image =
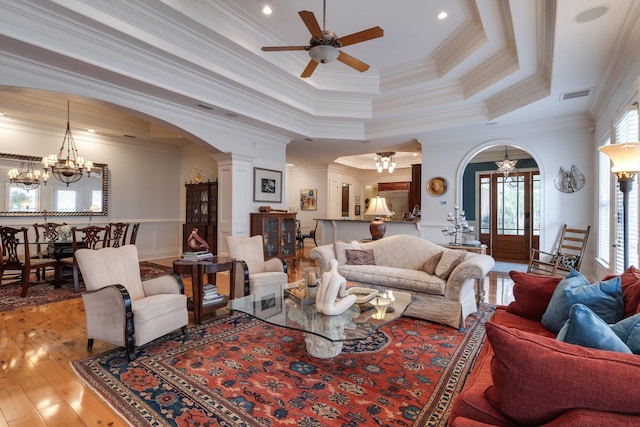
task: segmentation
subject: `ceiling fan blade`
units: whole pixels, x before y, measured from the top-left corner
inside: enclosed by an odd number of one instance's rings
[[[381,37],[385,34],[382,28],[378,26],[369,28],[369,29],[338,38],[343,47]]]
[[[347,54],[344,52],[340,51],[339,55],[337,58],[337,60],[361,72],[368,70],[370,66],[367,64],[357,59],[352,56]]]
[[[300,11],[299,14],[312,36],[318,38],[323,38],[322,30],[319,25],[312,11]]]
[[[273,51],[289,51],[300,50],[304,50],[308,47],[306,46],[275,46],[271,47],[262,47],[261,50],[266,52]]]
[[[318,65],[319,64],[315,60],[311,59],[306,67],[300,76],[301,78],[305,78],[310,77]]]

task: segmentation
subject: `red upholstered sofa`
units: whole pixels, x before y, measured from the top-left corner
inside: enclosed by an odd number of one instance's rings
[[[462,391],[455,399],[449,419],[449,427],[480,426],[510,426],[533,425],[556,426],[621,426],[640,425],[640,394],[636,391],[640,380],[640,356],[581,347],[556,340],[555,335],[543,326],[540,319],[560,278],[534,276],[513,272],[515,301],[507,307],[499,306],[486,327],[487,339]],[[621,274],[623,295],[626,317],[640,312],[640,271],[632,267]]]

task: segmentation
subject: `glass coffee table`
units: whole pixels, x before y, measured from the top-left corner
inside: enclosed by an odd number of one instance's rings
[[[384,300],[376,296],[368,302],[351,306],[347,311],[339,315],[327,315],[317,312],[315,304],[307,304],[285,296],[282,292],[275,292],[270,293],[254,294],[231,300],[227,304],[227,310],[242,312],[267,323],[286,328],[304,332],[307,352],[311,355],[318,358],[331,358],[340,354],[344,341],[364,340],[380,327],[400,317],[412,300],[411,294],[407,292],[393,291],[393,299],[385,312],[382,312],[379,302]]]

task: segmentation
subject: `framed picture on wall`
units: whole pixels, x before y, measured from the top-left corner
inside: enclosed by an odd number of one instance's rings
[[[254,167],[254,193],[253,202],[267,202],[280,203],[282,200],[282,171],[265,169]]]
[[[317,196],[317,189],[302,189],[300,192],[300,209],[304,211],[305,210],[317,210],[317,202],[316,204]]]

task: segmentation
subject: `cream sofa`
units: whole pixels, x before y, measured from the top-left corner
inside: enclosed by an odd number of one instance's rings
[[[367,243],[351,242],[337,242],[312,249],[310,254],[311,258],[318,262],[323,271],[328,271],[330,261],[336,258],[338,262],[338,272],[348,280],[356,283],[361,286],[373,285],[377,287],[411,292],[415,299],[405,311],[405,315],[445,324],[458,328],[464,327],[464,320],[468,315],[477,311],[475,281],[483,279],[496,263],[491,256],[477,254],[460,250],[451,250],[415,236],[403,235],[395,235]],[[375,264],[353,265],[363,261]]]

